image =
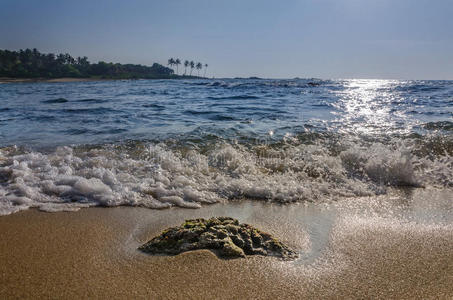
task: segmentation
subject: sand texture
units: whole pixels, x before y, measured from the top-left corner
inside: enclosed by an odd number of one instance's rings
[[[416,195],[410,194],[403,197],[361,198],[325,206],[305,205],[275,205],[251,201],[207,206],[197,210],[181,209],[154,210],[128,207],[83,209],[77,212],[46,213],[35,210],[29,210],[0,218],[0,299],[19,298],[23,299],[40,298],[65,299],[82,298],[139,299],[283,299],[356,298],[435,299],[450,298],[453,294],[453,231],[450,194],[423,191]],[[180,225],[185,219],[217,216],[226,215],[255,226],[273,235],[299,253],[299,259],[287,262],[274,257],[253,256],[229,260],[220,259],[208,250],[192,251],[173,256],[155,256],[142,253],[137,248],[167,227]]]

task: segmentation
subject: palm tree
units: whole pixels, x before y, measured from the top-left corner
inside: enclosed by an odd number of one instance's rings
[[[88,58],[89,57],[85,56],[81,58],[81,64],[85,66],[90,64],[88,60]]]
[[[168,59],[168,63],[167,64],[171,67],[175,64],[175,60],[173,58],[169,58],[171,59]]]
[[[196,64],[196,68],[198,71],[198,77],[199,75],[200,70],[204,67],[203,66],[201,62],[199,62]]]
[[[178,58],[177,58],[174,63],[175,64],[177,68],[177,72],[176,72],[178,76],[179,70],[179,65],[181,64],[181,60]]]
[[[208,66],[208,64],[205,64],[204,67],[205,67],[204,72],[204,76],[202,77],[206,77],[206,73]]]
[[[185,60],[184,62],[185,72],[184,70],[184,75],[186,75],[187,68],[190,64],[188,60]]]
[[[190,66],[191,70],[190,75],[192,75],[192,72],[195,67],[195,65],[194,61],[190,61]]]
[[[56,59],[58,64],[64,64],[66,59],[64,54],[58,54]]]
[[[75,60],[70,54],[66,53],[67,54],[64,54],[66,64],[75,64]]]

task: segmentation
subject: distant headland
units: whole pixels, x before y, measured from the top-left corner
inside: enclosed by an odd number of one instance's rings
[[[192,71],[195,67],[198,72],[203,68],[203,64],[185,60],[184,66],[186,71],[189,66],[190,74],[184,72],[183,76],[178,74],[178,67],[181,62],[179,59],[168,59],[168,66],[177,66],[177,72],[170,68],[157,63],[150,66],[135,64],[124,64],[100,61],[97,63],[89,63],[87,56],[74,58],[69,54],[40,53],[36,48],[16,51],[4,50],[0,50],[0,82],[43,81],[52,82],[79,81],[111,79],[170,79],[193,78],[202,78],[199,76],[192,76]],[[205,76],[206,72],[207,64],[205,64]]]

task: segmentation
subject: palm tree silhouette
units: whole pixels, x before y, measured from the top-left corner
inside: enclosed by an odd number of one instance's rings
[[[198,71],[198,75],[199,77],[199,73],[203,66],[201,62],[199,62],[196,64],[196,68]]]
[[[174,64],[176,65],[177,69],[177,76],[179,72],[179,65],[181,64],[181,60],[178,58],[176,59]]]
[[[187,68],[190,64],[188,60],[185,60],[184,62],[185,72],[184,70],[184,75],[186,75]]]
[[[171,59],[168,59],[168,63],[167,63],[171,68],[174,64],[175,66],[175,60],[173,58],[169,58]]]
[[[206,73],[208,66],[208,64],[205,64],[204,67],[205,67],[204,72],[204,76],[202,77],[206,77]]]
[[[195,65],[194,61],[190,61],[190,66],[191,70],[190,75],[192,75],[192,72],[195,67]]]

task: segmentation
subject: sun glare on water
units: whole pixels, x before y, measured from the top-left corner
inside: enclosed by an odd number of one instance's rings
[[[340,101],[335,105],[340,112],[335,113],[339,116],[338,123],[345,125],[340,131],[357,134],[373,134],[382,133],[392,128],[398,128],[399,120],[404,119],[404,114],[394,107],[398,102],[398,95],[393,92],[391,87],[398,82],[391,80],[358,80],[350,80],[345,83],[345,90],[339,92]]]

